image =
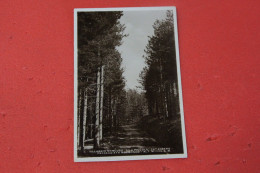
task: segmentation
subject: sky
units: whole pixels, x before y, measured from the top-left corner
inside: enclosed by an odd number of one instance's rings
[[[141,84],[138,83],[139,75],[145,65],[144,59],[143,57],[145,48],[148,42],[148,36],[153,36],[153,29],[152,25],[153,25],[156,19],[165,19],[166,15],[166,10],[157,10],[155,11],[124,11],[123,14],[125,14],[121,17],[120,22],[126,26],[125,32],[124,33],[130,36],[123,38],[123,44],[117,48],[121,54],[123,60],[122,65],[124,69],[124,76],[126,80],[126,89],[134,89]]]

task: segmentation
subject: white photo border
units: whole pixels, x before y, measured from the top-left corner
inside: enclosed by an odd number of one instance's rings
[[[162,159],[183,158],[187,158],[187,147],[186,140],[185,125],[184,118],[183,99],[182,92],[181,77],[180,64],[179,53],[178,34],[177,25],[177,21],[176,6],[165,6],[163,7],[128,7],[120,8],[122,7],[114,8],[75,8],[74,11],[74,162],[89,162],[112,161],[118,161],[137,160],[141,160]],[[183,150],[183,154],[171,154],[149,155],[145,155],[139,156],[141,155],[121,156],[112,156],[92,157],[88,157],[84,158],[78,157],[77,152],[77,95],[78,91],[77,82],[78,77],[77,76],[78,67],[77,58],[78,54],[77,53],[78,46],[77,43],[77,12],[83,12],[106,11],[150,11],[152,10],[172,10],[174,15],[173,17],[174,23],[175,48],[176,50],[176,60],[177,70],[178,82],[179,102],[181,119]]]

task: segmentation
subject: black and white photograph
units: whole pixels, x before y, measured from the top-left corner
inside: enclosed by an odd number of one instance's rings
[[[186,158],[187,154],[184,119],[181,82],[179,50],[178,41],[176,7],[133,7],[129,8],[82,8],[74,9],[74,162],[99,161],[110,161],[177,158]]]

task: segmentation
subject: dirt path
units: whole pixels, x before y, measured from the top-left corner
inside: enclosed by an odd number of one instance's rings
[[[151,138],[147,133],[139,128],[138,128],[136,124],[131,124],[127,125],[123,125],[119,128],[118,132],[111,136],[104,138],[103,145],[102,143],[102,148],[107,149],[132,149],[149,148],[158,147],[158,144],[155,139]]]

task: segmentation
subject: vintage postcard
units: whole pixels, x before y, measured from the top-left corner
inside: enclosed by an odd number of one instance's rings
[[[182,96],[178,41],[176,7],[139,7],[137,8],[87,8],[74,10],[74,158],[75,162],[98,161],[109,161],[178,158],[186,158],[187,154]]]

